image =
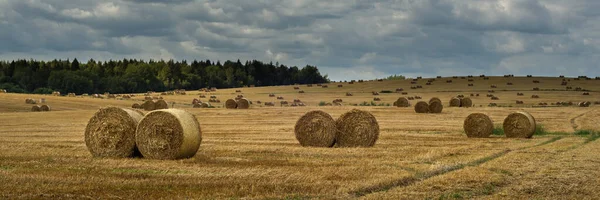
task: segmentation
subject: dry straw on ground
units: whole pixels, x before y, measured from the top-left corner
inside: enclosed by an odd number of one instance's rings
[[[427,102],[423,101],[420,101],[416,103],[414,108],[416,113],[429,113],[429,106]]]
[[[40,105],[40,110],[46,112],[50,111],[51,110],[49,106],[47,105],[42,105],[41,107]]]
[[[460,107],[461,105],[461,100],[458,98],[454,97],[450,99],[449,103],[450,107]]]
[[[168,105],[167,102],[161,99],[159,100],[158,100],[154,102],[155,104],[155,108],[156,110],[161,109],[168,109]]]
[[[150,100],[146,100],[141,106],[144,110],[149,111],[155,110],[156,106],[154,101]]]
[[[106,157],[117,158],[132,157],[137,154],[137,149],[135,143],[135,134],[136,128],[143,116],[142,114],[133,110],[129,109],[113,107],[108,107],[106,108],[102,108],[95,113],[93,117],[89,121],[84,132],[86,145],[91,154],[95,157]]]
[[[488,137],[492,134],[493,130],[493,123],[491,119],[486,115],[482,113],[473,113],[468,116],[465,120],[463,126],[465,132],[468,138],[483,138]]]
[[[32,105],[31,111],[34,112],[40,112],[41,111],[41,107],[38,105],[34,105],[33,107]]]
[[[535,120],[532,115],[523,111],[519,111],[514,113],[509,114],[505,119],[503,125],[504,132],[507,138],[531,138],[535,132],[536,128],[536,124]]]
[[[377,121],[375,117],[370,113],[366,111],[362,111],[357,109],[354,109],[340,116],[336,121],[337,132],[336,135],[336,145],[339,147],[369,147],[373,146],[376,142],[378,138],[379,134],[379,126]]]
[[[194,156],[198,150],[202,139],[200,126],[195,116],[186,111],[177,109],[164,109],[150,112],[139,123],[135,136],[135,141],[142,155],[147,158],[154,159],[176,159],[189,158]]]
[[[240,109],[248,109],[250,106],[250,104],[248,100],[244,98],[243,98],[237,101],[237,108]]]
[[[333,147],[337,130],[335,121],[328,113],[321,111],[317,110],[315,111],[311,111],[305,114],[296,122],[294,131],[296,139],[298,140],[301,146],[324,147]]]
[[[443,103],[442,105],[441,101],[431,101],[429,104],[429,112],[434,113],[441,113],[443,109]]]
[[[466,97],[461,99],[460,100],[460,106],[463,107],[472,107],[472,100],[470,98]]]
[[[400,99],[399,97],[395,103],[395,106],[400,107],[409,107],[410,105],[410,104],[407,98],[403,97],[400,97]]]
[[[228,109],[236,109],[238,105],[239,104],[235,101],[237,100],[232,99],[228,99],[225,103],[225,107]]]

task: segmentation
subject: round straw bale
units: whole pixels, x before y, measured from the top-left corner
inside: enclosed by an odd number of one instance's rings
[[[41,107],[38,105],[34,105],[33,107],[32,105],[31,111],[34,112],[40,112],[41,111]]]
[[[211,107],[211,104],[207,102],[203,102],[201,105],[202,108],[207,108]]]
[[[201,108],[202,107],[202,103],[195,103],[194,105],[193,103],[193,108]]]
[[[429,103],[429,111],[432,113],[441,113],[443,109],[443,103],[442,105],[441,101],[433,101]]]
[[[150,100],[146,100],[141,106],[144,110],[149,111],[155,110],[156,106],[154,101]]]
[[[469,98],[468,97],[460,99],[460,106],[463,107],[472,107],[472,100]]]
[[[438,97],[434,97],[429,100],[429,104],[430,104],[434,101],[439,101],[441,105],[441,101]]]
[[[427,102],[423,101],[420,101],[416,103],[414,108],[416,113],[428,113],[429,111],[429,106]]]
[[[238,105],[238,101],[237,103],[234,99],[228,99],[225,103],[225,107],[228,109],[236,109]]]
[[[465,132],[468,138],[484,138],[488,137],[492,134],[493,130],[493,123],[491,119],[486,115],[482,113],[471,113],[465,120],[463,126]]]
[[[186,111],[177,109],[163,109],[149,112],[140,122],[135,133],[135,142],[138,147],[140,152],[144,157],[152,159],[176,159],[189,158],[194,156],[198,150],[202,139],[200,126],[195,116]]]
[[[85,140],[87,148],[94,157],[108,157],[117,158],[132,157],[138,154],[135,142],[135,133],[137,125],[143,117],[143,114],[130,109],[111,107],[102,108],[95,113],[93,117],[89,120],[85,130]]]
[[[362,111],[357,109],[354,109],[340,116],[336,121],[336,126],[338,131],[336,133],[336,138],[335,140],[338,147],[370,147],[374,145],[378,138],[379,134],[379,126],[377,121],[375,117],[370,113],[366,111]]]
[[[250,104],[248,100],[244,98],[243,98],[237,101],[237,108],[240,109],[247,109],[251,106],[248,105]]]
[[[410,104],[407,98],[405,97],[400,97],[400,99],[399,97],[395,103],[395,106],[400,107],[409,107],[410,105]]]
[[[154,102],[155,104],[155,109],[168,109],[168,105],[167,102],[161,99],[158,100]]]
[[[335,121],[328,113],[321,111],[317,110],[315,111],[311,111],[302,116],[296,123],[294,131],[296,138],[299,142],[301,146],[326,147],[333,147],[337,130]]]
[[[133,105],[132,103],[132,108],[137,109],[142,108],[140,104],[136,103],[134,103]]]
[[[458,98],[455,97],[451,98],[449,103],[450,107],[460,107],[461,103],[461,100]]]
[[[523,111],[519,111],[514,113],[509,114],[504,120],[503,127],[506,137],[511,138],[531,138],[535,132],[536,128],[536,124],[535,120],[532,115]]]
[[[44,105],[40,106],[41,111],[45,111],[46,112],[51,110],[49,106],[47,105]]]

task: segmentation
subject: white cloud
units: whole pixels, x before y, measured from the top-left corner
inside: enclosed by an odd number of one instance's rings
[[[395,74],[411,76],[426,76],[468,74],[539,73],[586,73],[591,76],[598,76],[600,48],[600,2],[589,0],[564,1],[558,0],[420,0],[346,1],[289,0],[238,1],[234,3],[224,0],[176,0],[172,1],[150,0],[106,0],[102,1],[84,0],[77,1],[55,0],[0,0],[0,59],[11,59],[16,57],[48,59],[70,57],[104,59],[120,59],[127,57],[146,59],[170,58],[191,60],[196,59],[225,60],[230,59],[276,61],[288,65],[316,65],[333,79],[368,79]]]

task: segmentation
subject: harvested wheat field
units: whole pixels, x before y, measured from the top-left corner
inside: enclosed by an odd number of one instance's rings
[[[25,94],[0,93],[0,168],[0,199],[85,199],[136,199],[142,196],[148,199],[270,199],[475,199],[592,199],[600,196],[600,153],[600,106],[578,107],[575,103],[585,101],[600,102],[600,80],[570,80],[569,86],[584,88],[590,95],[582,95],[580,91],[566,91],[561,78],[535,77],[489,77],[488,81],[480,77],[472,77],[474,86],[467,86],[468,79],[439,78],[426,86],[427,78],[416,80],[423,88],[407,90],[408,94],[379,92],[411,87],[411,80],[332,83],[327,88],[298,86],[306,93],[299,93],[289,86],[220,89],[210,92],[188,91],[183,95],[162,95],[172,108],[184,110],[194,115],[201,128],[201,145],[193,157],[171,160],[140,158],[101,158],[92,156],[86,145],[84,134],[89,121],[100,108],[112,107],[129,108],[135,103],[144,104],[144,94],[127,99],[106,99]],[[354,109],[368,112],[374,116],[379,127],[378,137],[373,147],[338,147],[329,148],[302,146],[295,136],[295,125],[309,111],[320,110],[330,115],[334,120]],[[235,96],[236,90],[244,91],[244,97],[254,102],[280,102],[275,96],[300,100],[307,106],[266,106],[254,103],[247,109],[226,109],[224,103],[211,102],[211,108],[194,109],[190,102],[199,95],[225,97]],[[535,118],[537,129],[532,138],[507,138],[502,129],[506,116],[519,111],[525,111]],[[468,138],[464,131],[465,118],[474,112],[489,116],[494,125],[493,134],[487,138]],[[411,105],[438,96],[444,107],[442,113],[430,114],[415,113],[414,107],[397,107],[392,104],[400,97],[421,97],[410,101]],[[52,112],[31,112],[31,105],[22,101],[27,98],[44,99],[52,106]],[[459,95],[470,96],[473,107],[449,107],[450,99]],[[381,102],[371,104],[373,90],[380,93]],[[497,85],[493,94],[499,101],[486,96],[491,85]],[[574,102],[573,106],[552,106],[557,102]],[[335,99],[343,100],[340,106],[326,106]],[[541,98],[531,99],[518,96],[517,91],[526,97],[536,94]],[[523,100],[525,104],[515,104],[515,100]],[[535,86],[541,90],[532,91]]]

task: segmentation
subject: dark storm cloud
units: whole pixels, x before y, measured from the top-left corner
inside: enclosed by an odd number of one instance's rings
[[[0,0],[0,59],[70,57],[113,59],[128,57],[147,59],[209,59],[213,60],[242,59],[272,60],[285,64],[303,66],[307,64],[316,65],[333,79],[366,79],[396,74],[423,76],[470,74],[536,73],[575,75],[599,75],[597,71],[600,52],[600,2],[592,0],[561,1],[557,0],[491,0],[487,1],[469,0],[334,0],[330,1],[308,0],[272,0],[250,1],[212,0],[108,0],[104,1],[82,0],[78,1],[56,0]]]

